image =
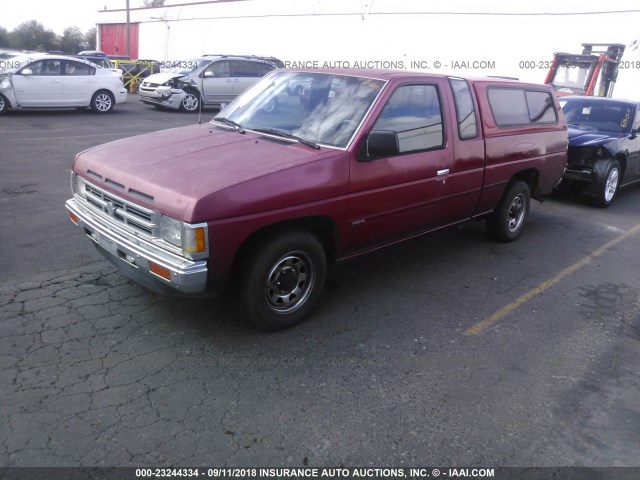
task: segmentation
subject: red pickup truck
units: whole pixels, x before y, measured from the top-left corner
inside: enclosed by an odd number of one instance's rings
[[[471,79],[405,72],[350,70],[285,71],[275,70],[236,99],[207,124],[179,128],[117,141],[79,153],[74,162],[71,177],[73,197],[65,203],[70,219],[92,239],[100,251],[130,278],[154,289],[196,294],[220,287],[231,287],[237,298],[239,310],[261,328],[276,330],[297,323],[319,299],[329,263],[340,261],[465,220],[486,217],[489,235],[500,241],[512,241],[523,231],[531,197],[542,200],[559,182],[566,162],[567,128],[552,87],[491,78]]]

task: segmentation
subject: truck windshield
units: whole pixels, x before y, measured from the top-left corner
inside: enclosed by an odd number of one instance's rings
[[[277,130],[315,144],[343,148],[347,146],[385,83],[383,80],[327,73],[304,73],[281,71],[276,71],[269,74],[226,107],[219,115],[240,124],[244,129]]]
[[[605,131],[619,133],[628,133],[633,120],[634,110],[634,106],[628,103],[613,101],[603,101],[591,100],[588,98],[578,98],[574,99],[561,99],[562,109],[568,124],[576,124],[581,126],[590,127],[600,131]]]

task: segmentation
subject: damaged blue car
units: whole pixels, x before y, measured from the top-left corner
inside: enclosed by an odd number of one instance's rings
[[[640,101],[633,101],[608,98],[583,96],[565,96],[559,100],[568,125],[569,135],[568,162],[563,177],[564,181],[576,184],[582,193],[588,196],[600,207],[608,207],[614,200],[619,189],[635,184],[640,183]]]

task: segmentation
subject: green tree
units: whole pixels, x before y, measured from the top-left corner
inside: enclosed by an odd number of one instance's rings
[[[97,31],[96,27],[93,27],[85,32],[84,37],[82,50],[95,50],[99,48],[96,43],[96,39]]]
[[[52,30],[45,29],[43,25],[34,20],[30,20],[21,24],[12,31],[9,35],[12,47],[19,50],[28,50],[45,51],[56,50],[60,49],[59,38]]]
[[[5,48],[7,49],[12,47],[9,35],[9,33],[5,28],[1,27],[0,28],[0,48]]]
[[[85,36],[78,27],[68,27],[64,29],[62,37],[60,39],[60,49],[63,53],[68,54],[76,54],[80,51],[84,49],[83,46],[85,40]]]

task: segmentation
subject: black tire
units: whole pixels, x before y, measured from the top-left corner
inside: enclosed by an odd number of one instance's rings
[[[103,114],[108,113],[112,111],[115,103],[114,97],[112,93],[106,90],[100,90],[93,95],[90,106],[94,112]]]
[[[518,181],[509,186],[500,203],[494,211],[487,219],[487,230],[489,235],[497,241],[508,242],[512,241],[519,237],[522,232],[528,216],[530,204],[530,190],[528,185],[523,181]]]
[[[609,207],[613,202],[617,194],[619,186],[621,169],[620,168],[620,164],[618,160],[611,160],[604,171],[604,175],[598,179],[598,185],[596,191],[596,196],[594,200],[596,205],[603,208]]]
[[[0,115],[4,114],[9,110],[10,106],[10,105],[8,101],[4,96],[0,94]]]
[[[200,102],[203,100],[198,91],[190,89],[185,91],[186,94],[180,104],[180,110],[184,112],[193,113],[198,112],[200,108]]]
[[[277,97],[274,97],[265,104],[262,108],[263,111],[269,113],[273,112],[278,106],[278,104]]]
[[[234,287],[239,309],[253,324],[262,329],[274,331],[289,327],[299,322],[312,308],[320,296],[325,282],[327,266],[326,254],[319,240],[309,232],[297,229],[285,229],[253,243],[239,267]]]

